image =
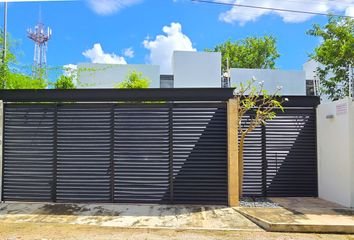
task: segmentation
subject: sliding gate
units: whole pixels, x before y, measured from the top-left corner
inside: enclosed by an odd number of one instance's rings
[[[3,164],[3,201],[95,202],[154,203],[194,203],[227,204],[227,140],[226,103],[123,104],[88,104],[4,104],[4,141]]]

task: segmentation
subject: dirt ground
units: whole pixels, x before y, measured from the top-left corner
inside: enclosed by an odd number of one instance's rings
[[[106,227],[79,225],[57,224],[10,223],[9,223],[0,223],[0,240],[7,240],[77,240],[81,239],[88,240],[108,240],[113,239],[126,240],[159,240],[166,239],[177,240],[181,239],[186,240],[241,240],[317,240],[328,240],[332,239],[339,240],[354,240],[354,235],[350,235],[304,234],[271,233],[267,232],[229,231],[195,231],[191,230],[185,231],[171,230],[125,229]]]

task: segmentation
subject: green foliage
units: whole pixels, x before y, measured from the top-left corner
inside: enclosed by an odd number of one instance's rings
[[[328,95],[330,99],[334,100],[342,98],[349,95],[350,67],[354,65],[354,19],[343,17],[330,17],[327,24],[322,27],[317,24],[313,25],[313,29],[309,30],[307,33],[312,36],[319,37],[321,40],[321,44],[317,47],[315,49],[313,54],[311,54],[311,58],[323,65],[323,67],[318,68],[316,72],[320,82],[320,92],[323,94]]]
[[[285,100],[281,98],[279,94],[281,89],[280,86],[273,94],[269,94],[267,90],[264,89],[262,81],[259,87],[254,86],[255,80],[251,80],[245,85],[241,83],[236,88],[237,94],[235,98],[239,104],[239,110],[238,115],[239,119],[239,131],[242,136],[247,134],[253,130],[258,126],[262,124],[266,124],[266,121],[274,119],[276,115],[275,109],[279,109],[282,111],[284,111],[282,104]],[[245,114],[252,111],[255,117],[250,120],[247,126],[241,124],[241,121]]]
[[[48,72],[47,74],[48,69],[47,67],[43,68],[45,67],[32,67],[32,71],[35,76],[40,79],[48,79],[48,74],[47,76]]]
[[[115,88],[128,89],[137,89],[148,88],[150,84],[150,82],[148,78],[145,78],[143,77],[141,72],[133,71],[126,77],[126,78],[124,81],[116,85]]]
[[[16,57],[14,51],[15,53],[16,48],[19,44],[19,40],[13,40],[9,34],[7,36],[7,41],[6,62],[9,63],[15,63],[16,61]],[[1,62],[2,64],[3,56],[3,48],[4,40],[3,35],[3,31],[1,28],[0,33],[0,43],[1,55],[0,53],[1,58]]]
[[[8,66],[7,63],[0,63],[0,89],[4,89],[6,88],[6,84],[9,72]]]
[[[70,76],[61,75],[54,84],[54,88],[57,89],[76,89],[76,87],[73,81],[73,78]]]
[[[227,70],[227,58],[229,61],[229,68],[240,68],[263,69],[275,69],[275,60],[280,56],[277,50],[276,43],[276,39],[271,36],[265,36],[260,38],[254,37],[249,37],[239,41],[231,42],[231,40],[228,40],[224,43],[220,44],[216,46],[212,49],[206,49],[206,51],[211,52],[222,52],[222,67],[224,72],[228,71]]]
[[[44,89],[47,87],[47,83],[45,80],[41,79],[34,79],[31,77],[20,73],[8,72],[7,76],[6,85],[6,89]]]
[[[1,51],[0,56],[1,57],[0,62],[0,89],[43,89],[47,87],[47,82],[42,79],[34,79],[30,76],[21,73],[13,70],[8,67],[17,62],[15,52],[16,52],[16,48],[20,42],[17,40],[11,39],[8,34],[7,39],[7,45],[6,58],[3,62],[3,51]],[[2,29],[0,32],[0,49],[3,49],[3,44],[4,42]]]
[[[4,48],[3,30],[0,30],[0,89],[5,89],[7,84],[7,80],[10,76],[9,77],[10,72],[9,67],[8,68],[9,63],[15,63],[16,61],[16,57],[11,50],[16,44],[17,43],[8,36],[7,37],[6,56],[5,60],[3,57],[4,55],[3,47]]]

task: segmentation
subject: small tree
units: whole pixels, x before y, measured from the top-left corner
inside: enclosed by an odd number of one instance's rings
[[[282,87],[277,88],[277,89],[273,94],[269,94],[264,88],[263,82],[260,82],[259,88],[254,87],[255,79],[251,80],[245,85],[241,83],[236,87],[235,98],[238,109],[237,121],[239,137],[239,149],[238,153],[239,165],[240,173],[239,178],[240,196],[242,196],[243,172],[244,145],[247,135],[251,132],[258,126],[266,124],[268,120],[273,120],[276,116],[276,110],[284,111],[282,104],[288,99],[282,99],[279,94]],[[246,114],[250,114],[249,120],[245,121],[241,121],[246,119]]]
[[[126,78],[124,81],[116,85],[115,88],[128,89],[137,89],[148,88],[150,84],[150,82],[148,78],[145,78],[143,77],[141,72],[133,71],[126,77]]]
[[[73,81],[73,78],[70,76],[61,75],[54,84],[54,88],[57,89],[76,89],[76,87]]]

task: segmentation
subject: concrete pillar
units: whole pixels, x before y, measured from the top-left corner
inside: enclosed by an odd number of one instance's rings
[[[227,104],[227,123],[228,145],[228,202],[229,206],[234,207],[239,206],[239,174],[238,151],[238,130],[237,123],[238,105],[236,99],[230,99]]]
[[[320,198],[340,204],[346,207],[350,207],[354,208],[354,153],[353,149],[354,145],[354,102],[349,97],[338,101],[323,103],[317,107],[317,128],[318,162],[318,173],[319,195]]]

